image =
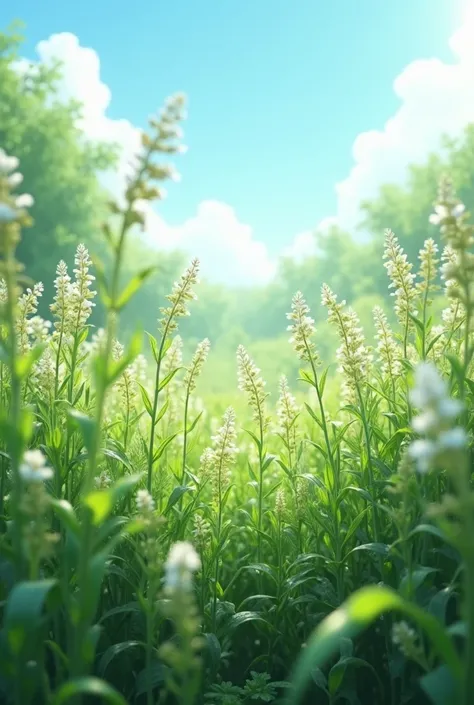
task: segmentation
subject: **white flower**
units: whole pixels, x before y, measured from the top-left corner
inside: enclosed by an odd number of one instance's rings
[[[95,487],[99,490],[104,490],[108,488],[111,484],[111,479],[106,471],[102,471],[94,480]]]
[[[450,214],[456,218],[458,218],[464,213],[465,209],[465,205],[461,203],[458,203],[452,210]]]
[[[413,442],[409,449],[409,454],[417,464],[419,472],[423,473],[427,472],[438,463],[451,462],[452,454],[463,450],[467,444],[467,435],[462,427],[452,427],[456,417],[463,407],[460,401],[449,397],[449,392],[447,384],[441,377],[433,364],[424,362],[417,367],[415,375],[415,386],[410,395],[411,402],[422,412],[412,420],[412,426],[415,431],[427,437]]]
[[[439,444],[444,451],[455,451],[465,449],[467,442],[467,435],[464,429],[460,427],[455,427],[455,428],[442,432],[439,437]]]
[[[435,213],[431,214],[429,218],[429,222],[434,225],[438,225],[449,217],[459,218],[463,214],[465,210],[464,204],[460,203],[449,209],[443,205],[435,205]]]
[[[444,380],[440,376],[436,368],[432,363],[425,362],[418,365],[415,372],[415,384],[410,394],[410,400],[415,407],[422,409],[438,401],[444,400],[447,396],[447,386]]]
[[[416,633],[405,621],[401,621],[401,622],[394,624],[392,630],[392,640],[395,645],[400,645],[406,643],[407,639],[413,641],[416,637]]]
[[[18,172],[16,172],[12,174],[7,178],[7,181],[9,185],[12,189],[18,186],[22,183],[23,179],[23,175]]]
[[[426,434],[437,427],[438,421],[437,415],[434,410],[431,409],[418,416],[413,419],[412,424],[413,429],[418,433],[422,434]]]
[[[448,209],[444,206],[440,205],[435,205],[435,213],[431,214],[429,218],[429,222],[434,225],[439,225],[441,221],[448,217],[449,213]]]
[[[313,361],[319,362],[317,352],[314,343],[312,339],[316,331],[314,325],[314,321],[309,314],[310,310],[301,292],[298,291],[293,297],[291,307],[291,313],[287,313],[287,319],[293,322],[286,329],[293,334],[289,340],[299,358],[308,362]]]
[[[25,451],[23,457],[23,463],[21,464],[19,469],[21,476],[25,482],[37,483],[53,478],[53,470],[49,467],[46,466],[46,457],[39,449]]]
[[[136,501],[138,510],[141,512],[146,513],[153,511],[155,504],[153,498],[147,490],[142,489],[137,492]]]
[[[436,454],[436,444],[429,440],[425,439],[417,439],[409,447],[408,452],[410,457],[416,462],[418,470],[421,474],[427,473],[431,467]]]
[[[455,419],[462,410],[463,406],[459,400],[447,397],[439,401],[438,407],[438,411],[440,418],[447,420],[451,420]]]
[[[16,211],[6,204],[0,202],[0,223],[8,223],[13,222],[18,218]]]
[[[12,156],[8,156],[3,149],[0,149],[0,174],[8,174],[13,171],[18,167],[19,163],[18,158]]]
[[[26,193],[19,196],[15,199],[15,203],[16,207],[20,209],[23,208],[29,208],[33,206],[34,202],[34,201],[33,197],[29,194]]]
[[[186,541],[181,541],[173,544],[169,552],[165,565],[165,586],[168,591],[172,591],[178,589],[189,590],[192,585],[192,574],[200,569],[201,565],[200,559],[192,544]]]

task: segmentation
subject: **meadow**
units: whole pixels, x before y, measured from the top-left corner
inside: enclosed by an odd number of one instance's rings
[[[277,396],[269,395],[261,372],[244,345],[236,345],[232,404],[218,410],[197,390],[212,346],[206,337],[188,354],[179,333],[199,294],[199,261],[193,260],[163,299],[154,301],[156,327],[121,340],[121,317],[155,270],[150,266],[129,276],[123,264],[130,231],[144,222],[141,204],[159,199],[162,184],[173,176],[166,157],[180,151],[179,126],[185,101],[181,95],[171,97],[142,138],[142,148],[123,198],[109,203],[110,219],[103,222],[102,237],[109,253],[106,266],[80,243],[72,260],[58,262],[48,319],[37,313],[45,287],[31,279],[17,256],[32,224],[33,197],[21,191],[21,166],[15,154],[0,150],[0,341],[0,524],[0,701],[20,705],[75,703],[211,703],[226,705],[255,702],[471,705],[474,689],[474,512],[471,446],[473,397],[474,229],[448,178],[441,182],[431,217],[440,239],[425,239],[416,262],[410,262],[395,233],[387,229],[378,259],[391,295],[392,311],[374,306],[375,345],[366,339],[357,312],[321,280],[321,308],[338,343],[336,372],[321,361],[317,331],[304,292],[295,291],[280,326],[300,374],[296,385],[281,376]],[[91,315],[98,302],[105,312],[104,327],[91,326]]]

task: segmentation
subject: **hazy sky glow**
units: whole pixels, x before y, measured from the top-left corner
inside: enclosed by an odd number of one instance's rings
[[[170,187],[168,200],[148,218],[148,237],[164,248],[181,247],[202,258],[204,275],[234,283],[261,283],[273,275],[277,255],[283,251],[302,257],[312,249],[311,229],[335,216],[343,227],[355,229],[360,199],[375,195],[381,182],[402,180],[407,162],[422,160],[444,131],[456,135],[474,116],[474,2],[439,0],[400,0],[390,3],[377,0],[336,0],[326,3],[309,0],[247,0],[174,0],[169,3],[84,0],[79,4],[47,0],[18,0],[10,7],[0,6],[0,28],[16,17],[26,21],[24,58],[37,61],[60,57],[65,64],[64,95],[77,97],[85,103],[84,129],[93,137],[119,140],[124,146],[124,161],[119,173],[105,176],[110,189],[122,187],[126,161],[137,145],[137,130],[172,91],[183,90],[189,95],[189,119],[184,126],[189,152],[175,161],[183,181]]]

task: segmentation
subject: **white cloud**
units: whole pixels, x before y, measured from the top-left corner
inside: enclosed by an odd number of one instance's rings
[[[393,88],[400,101],[400,107],[381,130],[372,130],[360,134],[353,143],[354,165],[346,179],[336,185],[338,203],[336,215],[322,220],[317,229],[323,232],[335,223],[353,232],[360,218],[359,208],[361,201],[376,196],[380,185],[387,182],[404,182],[407,164],[423,160],[429,152],[437,148],[442,134],[458,135],[474,117],[474,4],[472,0],[468,5],[462,26],[451,38],[449,43],[455,59],[449,64],[437,59],[418,59],[409,64],[394,81]],[[147,208],[147,239],[163,249],[183,249],[190,255],[201,258],[203,273],[211,279],[236,284],[253,284],[270,280],[277,266],[264,243],[254,239],[251,226],[240,222],[232,206],[213,200],[206,200],[196,206],[196,214],[177,226],[170,226],[155,212]],[[100,60],[95,50],[81,46],[77,37],[69,33],[61,33],[39,43],[36,50],[43,63],[58,57],[64,64],[64,77],[61,84],[61,95],[65,98],[77,98],[84,104],[83,129],[90,138],[119,142],[122,146],[122,154],[118,170],[103,175],[103,182],[117,195],[122,190],[132,157],[139,148],[139,130],[127,120],[115,120],[106,116],[112,93],[100,78]],[[282,254],[300,259],[315,253],[316,242],[311,232],[307,231],[297,234]]]
[[[127,175],[130,173],[130,162],[140,147],[140,131],[127,119],[110,119],[106,113],[111,100],[111,90],[100,78],[100,60],[98,54],[92,49],[81,46],[77,37],[71,33],[52,34],[47,40],[39,42],[36,48],[40,61],[46,65],[58,59],[63,63],[61,82],[58,84],[60,100],[76,99],[82,103],[82,118],[79,124],[89,139],[121,144],[122,150],[121,157],[117,168],[101,175],[101,182],[116,195],[122,193]]]
[[[307,230],[296,235],[290,245],[283,249],[282,255],[285,257],[291,258],[299,262],[303,261],[306,257],[314,255],[316,252],[316,239],[313,231]]]
[[[461,28],[453,34],[449,42],[455,60],[451,63],[445,63],[438,59],[418,59],[409,64],[395,79],[393,87],[401,102],[400,107],[380,131],[374,130],[359,134],[353,145],[353,155],[355,163],[348,176],[336,186],[338,200],[337,219],[342,228],[354,229],[360,219],[359,206],[362,201],[376,196],[380,185],[387,182],[402,183],[406,176],[407,165],[421,161],[432,151],[438,149],[442,133],[458,136],[470,121],[474,121],[474,20],[474,3],[469,1]]]
[[[233,208],[226,204],[216,201],[208,200],[200,203],[194,216],[178,226],[167,225],[160,216],[153,212],[148,212],[146,225],[147,239],[168,250],[179,248],[192,253],[200,259],[202,276],[225,283],[243,285],[262,283],[271,279],[275,272],[275,264],[270,260],[265,244],[252,238],[252,227],[240,222]]]
[[[213,280],[239,285],[262,283],[271,279],[275,271],[275,263],[270,257],[265,244],[254,239],[251,226],[241,223],[232,207],[224,203],[207,199],[197,205],[196,214],[178,226],[170,226],[146,203],[143,208],[146,215],[146,231],[145,236],[149,243],[168,250],[183,249],[190,257],[199,256],[203,275]],[[140,148],[140,131],[126,119],[119,120],[108,118],[107,112],[111,99],[111,90],[101,80],[99,55],[92,49],[81,46],[77,37],[70,33],[60,33],[40,42],[36,48],[40,61],[46,64],[58,59],[63,63],[63,76],[59,85],[59,96],[66,100],[72,98],[79,100],[83,105],[82,128],[88,138],[119,143],[122,149],[118,168],[101,175],[102,183],[117,196],[121,194],[134,157]]]
[[[318,253],[318,245],[317,234],[326,235],[331,228],[338,224],[338,219],[332,215],[323,219],[314,230],[306,230],[296,235],[290,245],[283,249],[282,254],[285,257],[289,257],[301,263],[305,258],[313,256]]]

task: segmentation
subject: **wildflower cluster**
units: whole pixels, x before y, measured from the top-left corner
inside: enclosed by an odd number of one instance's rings
[[[467,221],[468,215],[464,205],[456,198],[451,182],[447,179],[443,179],[440,185],[438,201],[435,207],[435,213],[430,217],[430,222],[439,226],[446,243],[443,259],[442,275],[446,285],[446,293],[453,301],[460,305],[460,309],[451,307],[448,314],[448,320],[452,321],[464,312],[465,339],[464,348],[464,362],[467,367],[472,357],[474,349],[467,340],[471,334],[474,309],[474,255],[472,248],[474,241],[474,227]]]
[[[165,590],[171,594],[177,591],[189,591],[192,586],[192,578],[194,573],[200,569],[201,565],[200,559],[192,545],[188,542],[183,541],[176,543],[172,546],[165,563]]]
[[[266,401],[268,394],[265,390],[265,382],[262,377],[259,369],[255,364],[243,346],[241,344],[237,350],[238,385],[240,390],[247,393],[248,403],[253,412],[253,418],[263,429],[267,427],[269,420],[266,410]]]
[[[315,334],[314,320],[309,316],[310,310],[301,292],[297,292],[292,299],[291,312],[287,314],[287,319],[293,322],[287,328],[293,334],[289,341],[293,346],[299,358],[316,365],[319,361],[318,354],[314,343],[312,339]]]
[[[182,275],[179,281],[175,282],[171,293],[167,297],[169,305],[160,309],[162,316],[160,323],[161,330],[164,337],[171,335],[177,328],[177,318],[189,316],[189,311],[187,307],[188,302],[197,298],[193,290],[194,286],[199,283],[198,277],[199,267],[199,260],[194,258],[190,265]]]
[[[411,327],[410,315],[415,313],[415,304],[418,294],[415,282],[416,275],[412,272],[413,266],[408,260],[403,248],[399,245],[398,240],[394,233],[390,230],[386,230],[385,235],[385,249],[383,257],[385,261],[384,265],[387,271],[390,281],[389,288],[394,290],[391,294],[395,299],[394,309],[400,323],[406,328]],[[423,255],[425,262],[423,266],[426,274],[426,266],[427,256]]]
[[[206,338],[198,344],[190,365],[186,370],[186,373],[184,379],[184,384],[188,391],[189,394],[196,389],[196,382],[209,353],[210,349],[210,341]]]
[[[393,381],[401,375],[402,371],[402,353],[394,337],[394,335],[384,312],[380,306],[376,306],[373,310],[373,316],[376,330],[377,348],[377,354],[380,365],[380,369],[383,376],[388,378]]]
[[[289,388],[287,378],[283,375],[280,380],[279,389],[280,387],[280,394],[277,406],[277,416],[279,424],[279,430],[282,436],[290,457],[290,466],[291,460],[296,452],[298,434],[297,421],[299,414],[299,410],[296,401]]]
[[[365,342],[365,338],[356,313],[351,309],[347,309],[345,301],[337,303],[337,297],[325,283],[322,288],[322,303],[328,310],[328,321],[336,326],[341,344],[337,351],[337,357],[340,364],[340,371],[346,383],[349,393],[353,392],[368,380],[372,362],[372,355]]]
[[[301,291],[294,295],[287,321],[295,366],[279,369],[278,401],[271,411],[263,375],[242,344],[237,350],[238,385],[245,397],[238,424],[233,406],[196,396],[197,382],[210,351],[210,340],[201,340],[183,370],[183,342],[176,329],[194,297],[200,263],[195,259],[174,285],[161,312],[157,338],[149,334],[150,349],[140,354],[136,335],[128,349],[118,340],[127,285],[121,294],[123,241],[131,227],[144,222],[147,201],[163,197],[162,181],[177,177],[173,166],[154,163],[157,154],[179,153],[184,100],[176,95],[150,123],[152,135],[145,134],[122,203],[111,206],[119,222],[116,234],[103,227],[112,248],[112,278],[96,270],[106,314],[102,329],[90,325],[96,298],[91,258],[85,245],[78,245],[70,275],[65,261],[57,265],[50,324],[38,315],[43,284],[27,285],[15,260],[15,243],[32,199],[13,195],[21,180],[15,159],[0,151],[0,232],[2,256],[0,283],[0,590],[2,597],[0,701],[24,705],[62,702],[69,697],[103,696],[114,702],[142,700],[148,704],[172,699],[179,703],[275,701],[279,688],[292,687],[288,701],[296,702],[310,671],[314,698],[368,702],[414,702],[420,693],[416,678],[429,695],[432,664],[440,665],[454,702],[470,705],[474,688],[474,581],[472,462],[470,454],[472,402],[473,233],[465,210],[444,183],[432,222],[440,226],[445,240],[439,273],[438,244],[430,237],[422,244],[418,278],[393,232],[386,231],[384,259],[396,310],[374,306],[376,364],[356,313],[324,283],[320,297],[330,326],[337,333],[339,370],[324,368],[315,344],[315,324]],[[393,606],[411,623],[380,620],[369,639],[357,640],[357,629]],[[276,680],[305,644],[293,685]],[[336,643],[341,655],[327,673],[320,659]],[[300,372],[310,391],[289,388],[301,361],[308,367]],[[355,679],[351,665],[370,665],[370,679]],[[440,321],[435,321],[442,294],[450,299]],[[341,376],[351,404],[336,391]],[[154,376],[148,374],[149,360],[154,360]],[[240,686],[225,681],[233,673]],[[440,272],[445,291],[437,287]]]
[[[30,194],[26,193],[15,195],[14,191],[23,182],[23,176],[20,172],[16,171],[19,165],[18,157],[8,156],[4,150],[0,148],[0,226],[2,226],[2,230],[4,241],[0,240],[0,247],[3,252],[6,247],[14,247],[17,243],[19,239],[19,226],[28,226],[31,222],[26,210],[30,208],[34,205],[34,199]]]
[[[422,363],[416,368],[415,379],[415,385],[411,391],[411,402],[421,413],[413,419],[413,429],[425,438],[414,441],[410,448],[411,457],[416,461],[419,471],[423,473],[446,460],[450,464],[456,461],[456,454],[465,449],[467,438],[464,429],[454,424],[463,407],[459,401],[449,397],[447,385],[434,366],[430,363]]]
[[[211,449],[205,451],[201,459],[201,471],[203,475],[211,478],[213,490],[214,501],[218,504],[230,483],[231,475],[231,469],[239,449],[236,447],[235,413],[233,409],[229,407],[224,414],[222,426],[218,430],[216,435],[212,436],[213,445]]]
[[[418,290],[423,296],[427,297],[436,290],[435,280],[437,273],[437,267],[439,260],[437,259],[438,247],[432,238],[428,238],[425,242],[423,247],[420,251],[419,256],[420,263],[419,278],[420,280],[417,285]]]

